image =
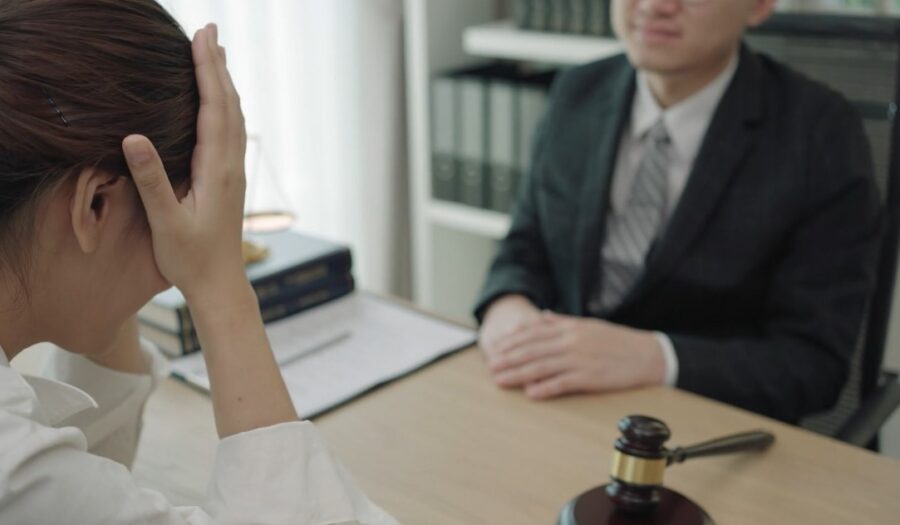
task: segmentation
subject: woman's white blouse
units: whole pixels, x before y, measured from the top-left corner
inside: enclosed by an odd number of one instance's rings
[[[153,375],[128,374],[110,370],[58,349],[50,357],[45,377],[23,376],[11,368],[4,352],[0,348],[0,524],[204,524],[223,523],[319,525],[332,524],[393,525],[397,522],[366,498],[343,468],[332,458],[312,422],[285,423],[234,435],[219,441],[206,500],[196,507],[172,507],[160,493],[138,487],[128,468],[134,458],[144,404],[164,370],[164,360],[146,344],[143,349],[154,362]]]

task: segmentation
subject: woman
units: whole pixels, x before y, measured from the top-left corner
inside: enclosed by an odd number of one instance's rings
[[[293,523],[396,523],[368,500],[329,454],[311,422],[299,422],[267,342],[253,290],[245,277],[240,246],[243,202],[245,134],[240,106],[213,25],[200,30],[190,42],[173,19],[151,0],[0,0],[0,393],[0,523]],[[187,298],[209,369],[214,414],[221,439],[207,501],[197,507],[171,507],[160,494],[136,487],[127,467],[133,457],[144,402],[152,388],[159,358],[138,342],[134,315],[141,305],[171,284],[178,287]],[[7,364],[18,352],[42,340],[66,349],[53,356],[51,377],[81,388],[84,392],[55,381],[21,377]]]

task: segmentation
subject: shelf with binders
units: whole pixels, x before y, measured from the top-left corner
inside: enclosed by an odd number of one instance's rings
[[[498,238],[497,228],[509,222],[496,220],[510,211],[519,182],[530,166],[530,154],[535,131],[545,109],[548,90],[556,71],[533,71],[508,63],[489,63],[466,68],[444,71],[433,77],[431,84],[431,203],[437,203],[437,212],[428,211],[429,218],[443,220],[441,224],[448,227],[464,225],[464,231]],[[470,211],[470,217],[462,217]]]
[[[577,65],[621,53],[623,49],[620,42],[613,37],[581,34],[561,33],[520,28],[511,19],[470,26],[463,31],[463,48],[469,55],[489,58],[549,63],[564,65]]]
[[[427,214],[432,223],[451,229],[481,236],[496,240],[502,239],[506,234],[510,225],[510,216],[506,213],[490,210],[476,208],[468,205],[435,199],[433,199],[428,203]]]
[[[447,3],[430,0],[404,0],[407,74],[411,224],[413,239],[413,298],[416,303],[448,317],[471,321],[471,309],[500,240],[506,235],[510,223],[509,212],[520,179],[527,173],[534,130],[544,111],[548,84],[541,81],[548,67],[582,63],[621,53],[621,47],[609,35],[605,9],[593,9],[594,5],[607,5],[607,0],[456,0]],[[513,66],[513,78],[489,75],[487,79],[459,72],[493,65]],[[546,10],[558,2],[570,11]],[[577,17],[582,6],[594,16]],[[529,5],[526,24],[520,6]],[[528,29],[516,29],[516,23]]]
[[[503,238],[509,225],[508,212],[519,181],[528,168],[534,131],[545,109],[547,92],[554,73],[551,67],[579,64],[622,53],[622,47],[616,39],[594,34],[574,34],[520,27],[516,21],[507,19],[469,25],[462,30],[462,47],[466,54],[477,59],[491,59],[496,62],[436,73],[431,81],[430,120],[432,141],[431,192],[426,215],[432,223],[495,239]]]

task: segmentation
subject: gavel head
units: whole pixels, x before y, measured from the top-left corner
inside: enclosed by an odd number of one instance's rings
[[[667,452],[663,445],[670,438],[670,432],[665,423],[652,417],[637,415],[624,417],[617,426],[623,435],[616,440],[611,466],[611,483],[606,486],[606,493],[619,509],[632,512],[649,512],[656,508],[660,500],[660,492],[667,463]]]

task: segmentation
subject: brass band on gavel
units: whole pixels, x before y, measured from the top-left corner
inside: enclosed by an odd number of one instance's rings
[[[612,458],[610,474],[612,478],[628,483],[636,485],[662,485],[667,462],[665,457],[652,459],[648,458],[642,458],[622,453],[620,450],[614,450]]]

